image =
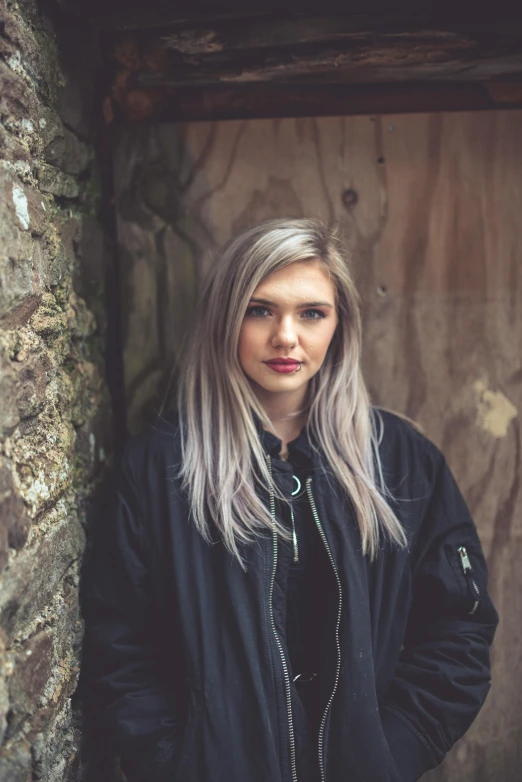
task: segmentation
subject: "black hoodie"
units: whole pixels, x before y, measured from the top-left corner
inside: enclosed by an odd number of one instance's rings
[[[206,543],[190,520],[187,499],[173,475],[181,457],[178,418],[173,414],[127,442],[112,509],[97,533],[85,580],[83,607],[86,624],[83,674],[89,699],[110,735],[130,782],[310,782],[305,741],[307,719],[289,670],[283,592],[278,586],[284,555],[283,542],[267,528],[256,543],[243,549],[247,571],[227,552],[215,529],[213,544]],[[408,536],[407,550],[385,541],[373,563],[361,554],[361,540],[353,509],[334,479],[323,456],[310,451],[313,464],[305,491],[331,566],[332,597],[325,601],[320,693],[323,715],[315,753],[323,782],[413,782],[439,763],[476,718],[490,687],[489,649],[499,619],[487,591],[487,567],[473,520],[445,460],[435,445],[400,417],[379,410],[385,426],[380,452],[386,482],[394,496],[393,507]],[[272,478],[289,497],[293,487],[291,475],[274,469]],[[271,469],[272,459],[263,427],[254,415]],[[259,490],[262,500],[276,512],[272,494]]]

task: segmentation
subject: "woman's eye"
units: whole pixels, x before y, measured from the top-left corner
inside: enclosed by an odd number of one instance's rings
[[[267,307],[258,306],[247,309],[246,315],[251,315],[254,317],[264,317],[254,313],[258,312],[259,310],[263,311],[267,311]]]
[[[318,310],[310,309],[312,310],[307,310],[305,314],[308,313],[313,313],[317,315],[318,317],[309,318],[307,319],[315,320],[319,320],[325,317],[325,315],[322,311]]]
[[[252,308],[247,309],[246,314],[257,318],[261,318],[265,317],[264,314],[258,314],[260,313],[269,312],[268,308],[262,306],[250,307]],[[306,310],[303,314],[307,320],[319,320],[325,317],[325,314],[319,310],[312,309]],[[309,315],[313,312],[313,316]]]

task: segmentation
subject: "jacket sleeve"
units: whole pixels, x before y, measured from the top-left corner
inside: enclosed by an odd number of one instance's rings
[[[465,502],[442,454],[435,448],[436,470],[429,501],[413,554],[413,596],[405,637],[394,679],[382,706],[383,728],[403,782],[416,782],[425,771],[438,765],[452,746],[468,729],[482,707],[490,687],[490,664],[489,651],[498,622],[498,616],[487,591],[487,567],[475,525]]]
[[[107,733],[129,782],[160,782],[163,778],[170,779],[177,736],[182,728],[175,718],[176,710],[171,695],[162,684],[154,654],[153,629],[150,625],[151,614],[146,534],[132,472],[128,443],[112,493],[109,509],[95,531],[94,543],[82,587],[82,606],[85,622],[85,631],[82,674],[87,708]]]

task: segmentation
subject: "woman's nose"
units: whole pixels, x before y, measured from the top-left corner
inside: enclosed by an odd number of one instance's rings
[[[274,337],[274,341],[281,345],[288,345],[288,346],[296,344],[297,338],[295,327],[293,323],[292,318],[288,317],[289,318],[283,318],[277,325]]]

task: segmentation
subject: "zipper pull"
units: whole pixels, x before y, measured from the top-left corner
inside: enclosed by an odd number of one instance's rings
[[[468,572],[472,572],[472,569],[467,550],[463,545],[457,549],[461,562],[462,569],[465,575]]]

